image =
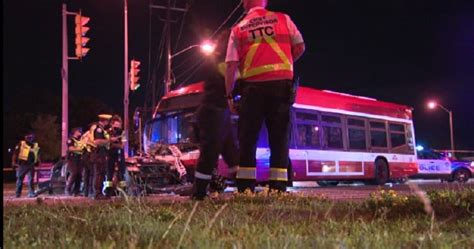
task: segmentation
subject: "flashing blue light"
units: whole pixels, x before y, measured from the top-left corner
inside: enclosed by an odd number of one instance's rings
[[[417,151],[423,151],[424,149],[424,147],[420,145],[417,145],[416,148]]]

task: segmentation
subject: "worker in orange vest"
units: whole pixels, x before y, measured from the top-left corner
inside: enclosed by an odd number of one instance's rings
[[[267,10],[267,0],[244,0],[243,4],[247,14],[242,21],[232,28],[228,44],[226,59],[227,66],[226,75],[226,94],[230,108],[234,109],[232,94],[238,71],[243,82],[241,91],[242,95],[239,113],[239,132],[240,164],[236,182],[239,192],[249,189],[254,192],[256,181],[256,145],[263,122],[268,129],[269,145],[271,151],[270,162],[270,188],[279,191],[286,191],[288,179],[289,146],[290,122],[290,110],[293,99],[293,80],[294,76],[293,63],[304,53],[305,47],[302,35],[288,15]]]

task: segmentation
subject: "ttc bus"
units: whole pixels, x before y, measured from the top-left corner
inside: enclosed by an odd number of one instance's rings
[[[390,181],[402,181],[413,175],[417,174],[418,170],[412,114],[412,107],[381,101],[375,99],[330,91],[303,87],[298,87],[297,96],[291,112],[292,130],[290,142],[290,162],[292,166],[291,177],[293,181],[316,181],[320,186],[335,185],[342,181],[347,182],[362,181],[368,184],[377,184],[382,185]],[[164,96],[156,108],[152,119],[146,124],[143,136],[145,153],[161,160],[173,160],[171,155],[156,153],[159,144],[177,145],[183,152],[180,158],[187,170],[193,170],[199,157],[199,149],[195,134],[196,125],[194,115],[203,94],[203,81],[174,90]],[[257,150],[257,182],[266,182],[269,176],[269,152],[266,130],[262,127]],[[226,175],[226,165],[221,159],[217,168],[221,175]],[[238,117],[234,116],[233,124],[236,129]]]

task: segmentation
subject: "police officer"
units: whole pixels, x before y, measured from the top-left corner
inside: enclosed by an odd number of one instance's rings
[[[126,169],[125,165],[124,146],[124,142],[126,141],[124,131],[122,128],[122,121],[119,115],[114,115],[111,120],[111,126],[109,130],[110,140],[110,149],[108,155],[107,179],[104,187],[106,190],[105,192],[110,195],[112,191],[107,190],[107,188],[113,189],[113,178],[115,171],[115,165],[118,164],[118,173],[117,177],[119,181],[119,187],[123,189],[127,186],[125,179]]]
[[[83,193],[85,197],[92,196],[93,174],[93,166],[91,160],[91,155],[94,148],[96,147],[94,143],[90,139],[90,127],[94,124],[89,124],[89,129],[82,135],[80,140],[85,146],[85,148],[82,155],[82,160],[81,160],[83,167],[82,165],[83,171]]]
[[[107,197],[102,194],[102,187],[105,176],[107,164],[107,158],[108,148],[110,144],[109,135],[105,127],[109,124],[109,121],[112,116],[109,114],[99,114],[99,121],[91,126],[89,132],[90,139],[96,147],[93,150],[91,154],[90,160],[93,167],[93,189],[94,193],[93,195],[94,199],[104,199]]]
[[[76,196],[79,194],[82,175],[82,169],[83,165],[82,160],[82,156],[85,149],[85,145],[80,140],[82,132],[82,128],[77,127],[72,129],[71,133],[71,137],[67,140],[68,156],[68,168],[70,174],[66,184],[65,190],[65,194],[68,195],[74,194]],[[71,189],[74,185],[74,190]]]
[[[240,70],[242,81],[242,94],[239,123],[240,166],[237,176],[237,185],[239,192],[248,189],[254,191],[256,180],[256,146],[260,129],[264,121],[268,131],[269,143],[271,152],[270,161],[270,188],[279,191],[286,191],[286,186],[288,179],[288,153],[289,127],[291,102],[293,89],[293,63],[303,54],[305,47],[302,36],[288,15],[282,13],[266,10],[267,0],[243,0],[244,6],[247,13],[243,20],[233,27],[228,44],[226,59],[227,64],[226,81],[226,89],[229,105],[234,109],[231,94],[236,78],[236,73]]]
[[[224,61],[225,55],[225,45],[230,31],[225,31],[220,33],[218,38],[217,47],[214,53],[214,58],[211,58],[210,73],[204,84],[204,95],[202,99],[201,104],[196,113],[197,125],[199,133],[200,155],[195,173],[195,179],[193,189],[193,199],[202,200],[207,194],[207,189],[209,184],[216,174],[212,173],[216,171],[219,154],[222,154],[224,160],[229,167],[228,172],[230,178],[234,178],[238,168],[238,148],[231,122],[231,114],[225,96],[225,65]]]
[[[28,174],[28,197],[35,197],[36,195],[34,191],[34,167],[39,165],[40,161],[39,156],[39,150],[40,148],[37,142],[35,142],[35,137],[33,132],[28,132],[25,136],[15,148],[12,158],[12,165],[17,168],[16,174],[17,178],[16,185],[16,196],[17,198],[21,196],[22,189],[24,177]]]

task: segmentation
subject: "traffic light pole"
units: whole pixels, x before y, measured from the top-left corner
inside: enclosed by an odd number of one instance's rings
[[[67,29],[67,11],[66,4],[62,4],[62,68],[61,72],[62,80],[62,111],[61,134],[61,157],[65,157],[67,152],[68,127],[68,52]]]
[[[128,63],[128,15],[127,0],[124,0],[124,102],[123,100],[124,108],[124,127],[125,137],[126,141],[124,145],[124,154],[127,158],[129,153],[128,147],[129,149],[129,86]]]
[[[67,4],[62,4],[62,67],[61,71],[62,85],[62,111],[61,134],[61,157],[66,157],[67,151],[68,129],[68,60],[80,60],[82,57],[68,57],[68,48],[67,25],[67,15],[80,15],[80,13],[72,12],[67,12]],[[78,20],[81,22],[83,20]]]

